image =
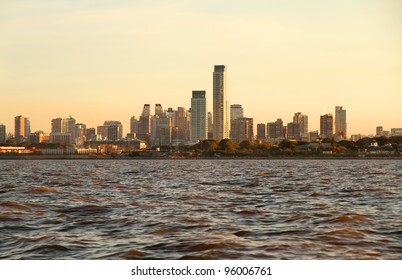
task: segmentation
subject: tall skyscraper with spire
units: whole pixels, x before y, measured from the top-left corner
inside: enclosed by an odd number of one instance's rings
[[[229,129],[230,131],[229,122],[230,117],[229,114],[229,107],[227,99],[227,89],[226,82],[227,78],[226,65],[215,65],[213,75],[213,138],[216,140],[229,139]]]

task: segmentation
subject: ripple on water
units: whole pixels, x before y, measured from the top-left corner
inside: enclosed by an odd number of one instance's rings
[[[218,160],[171,161],[167,160],[128,160],[14,161],[0,161],[0,232],[1,239],[0,258],[5,259],[256,259],[402,259],[402,210],[399,206],[402,199],[400,161],[322,160]]]

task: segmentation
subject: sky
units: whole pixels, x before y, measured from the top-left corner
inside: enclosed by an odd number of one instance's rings
[[[312,0],[152,0],[74,0],[0,0],[0,123],[5,124],[11,133],[14,129],[14,116],[21,115],[30,118],[32,131],[40,130],[50,132],[52,118],[73,116],[77,121],[91,127],[102,125],[105,120],[118,120],[123,123],[124,133],[129,133],[129,119],[140,115],[144,104],[162,103],[163,108],[190,107],[192,90],[207,90],[208,110],[212,112],[212,74],[214,65],[227,65],[227,83],[229,104],[242,104],[246,117],[254,117],[254,124],[272,122],[281,117],[285,123],[292,121],[294,113],[303,112],[309,116],[309,131],[319,130],[319,116],[329,113],[334,114],[335,106],[343,106],[347,113],[348,134],[375,134],[375,126],[383,126],[385,130],[402,126],[402,11],[402,0],[342,0],[334,1]]]

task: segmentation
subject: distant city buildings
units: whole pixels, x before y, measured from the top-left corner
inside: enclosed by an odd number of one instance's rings
[[[346,114],[346,110],[344,110],[342,106],[336,106],[335,109],[335,140],[339,141],[340,140],[346,140],[347,138],[347,129]]]
[[[227,98],[227,88],[226,84],[227,78],[226,66],[222,65],[215,65],[213,75],[213,138],[216,140],[229,139],[229,108]]]
[[[14,135],[16,143],[19,144],[23,142],[28,140],[30,135],[30,123],[29,119],[20,115],[15,117],[15,126]]]
[[[207,114],[207,106],[206,91],[192,91],[191,106],[191,141],[196,142],[202,140],[208,139],[208,129],[212,124],[209,118],[210,113]]]
[[[253,141],[254,132],[253,122],[253,118],[241,117],[243,118],[239,118],[232,120],[231,131],[232,137],[231,139],[236,142],[241,142],[246,140],[251,141]]]
[[[177,107],[177,110],[170,108],[163,110],[162,104],[155,104],[153,116],[150,104],[144,104],[142,112],[138,119],[134,116],[130,118],[130,133],[123,139],[123,124],[119,121],[106,121],[96,128],[87,128],[85,124],[76,122],[73,117],[65,118],[55,118],[51,120],[51,132],[49,136],[42,131],[31,132],[29,118],[20,115],[14,118],[14,137],[10,132],[7,136],[6,125],[0,125],[0,143],[49,143],[59,143],[70,147],[75,145],[86,149],[87,142],[97,142],[91,144],[108,145],[112,143],[122,143],[128,145],[135,142],[138,147],[151,146],[170,146],[187,145],[201,140],[212,139],[219,141],[228,138],[235,142],[250,141],[257,140],[270,142],[275,146],[285,139],[312,142],[324,139],[333,139],[337,141],[348,139],[347,132],[346,110],[341,106],[335,106],[335,114],[328,113],[320,116],[320,131],[308,131],[308,116],[301,112],[295,113],[292,121],[285,126],[283,121],[280,117],[274,122],[258,123],[256,137],[254,137],[254,122],[253,118],[244,117],[244,110],[241,104],[233,104],[229,107],[227,99],[227,69],[225,65],[215,65],[213,75],[213,112],[207,112],[207,96],[205,90],[193,90],[191,98],[191,108]],[[383,126],[376,126],[375,137],[389,137],[402,135],[402,128],[391,128],[391,130],[384,130]],[[354,134],[350,138],[353,142],[366,137],[360,134]]]
[[[284,139],[285,139],[285,135],[287,135],[287,133],[285,133],[282,119],[278,118],[275,122],[271,122],[267,123],[267,139],[272,142],[279,142]]]
[[[391,128],[391,136],[401,136],[402,134],[402,128]]]
[[[258,124],[257,125],[257,140],[265,141],[266,139],[266,125],[264,123],[260,123]]]
[[[294,128],[293,132],[296,133],[292,136],[295,137],[291,139],[294,139],[304,141],[308,141],[308,116],[301,112],[298,112],[294,114],[293,120],[293,124],[299,125],[299,129]],[[288,124],[288,128],[289,130],[289,126]]]
[[[130,134],[137,135],[139,131],[139,121],[134,115],[132,118],[131,116],[130,123]]]
[[[321,138],[325,139],[326,138],[332,138],[334,134],[334,124],[333,115],[329,113],[329,114],[324,115],[320,116],[320,134]]]
[[[5,138],[7,137],[6,130],[6,126],[2,124],[0,124],[0,142],[1,144],[5,144],[7,139]]]

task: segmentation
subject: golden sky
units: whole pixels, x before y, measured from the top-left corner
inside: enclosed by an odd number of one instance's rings
[[[207,91],[209,111],[212,111],[212,73],[214,64],[226,64],[228,71],[228,99],[231,104],[242,104],[246,116],[254,118],[255,124],[271,122],[279,118],[290,123],[295,112],[303,112],[309,116],[309,131],[319,130],[319,115],[334,113],[335,106],[343,106],[347,111],[348,134],[374,134],[376,126],[382,125],[386,131],[402,125],[402,0],[340,0],[336,1],[302,0],[206,0],[122,1],[22,0],[0,1],[0,123],[6,124],[8,132],[14,130],[14,116],[21,115],[31,118],[31,130],[50,132],[51,118],[72,116],[89,127],[101,125],[104,120],[121,120],[125,133],[129,132],[129,118],[140,114],[144,103],[161,103],[164,108],[190,107],[191,90],[203,89]]]

